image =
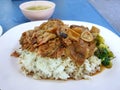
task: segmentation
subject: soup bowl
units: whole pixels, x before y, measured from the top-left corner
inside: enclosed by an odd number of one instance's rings
[[[55,5],[56,6],[54,2],[48,1],[27,1],[29,2],[25,2],[21,4],[20,5],[19,7],[22,12],[27,19],[28,17],[28,19],[33,21],[34,20],[46,20],[50,18],[53,14],[55,9]]]

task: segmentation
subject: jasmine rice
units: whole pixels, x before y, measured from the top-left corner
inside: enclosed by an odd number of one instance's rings
[[[97,73],[95,72],[100,71],[101,60],[96,57],[97,56],[92,56],[89,58],[85,60],[84,64],[83,64],[80,66],[76,66],[74,62],[69,58],[68,58],[64,60],[60,59],[62,58],[55,59],[47,58],[48,57],[44,58],[43,57],[36,55],[38,54],[34,53],[24,50],[25,51],[21,51],[21,54],[19,58],[21,60],[17,61],[20,63],[20,67],[22,71],[25,75],[28,75],[34,78],[35,79],[49,79],[47,78],[58,80],[56,79],[66,80],[71,78],[74,79],[78,80],[79,79],[90,79],[92,74]]]

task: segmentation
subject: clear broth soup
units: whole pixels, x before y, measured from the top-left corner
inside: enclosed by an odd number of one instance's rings
[[[38,5],[40,6],[31,6],[25,9],[30,10],[44,10],[50,8],[50,6],[44,6]]]

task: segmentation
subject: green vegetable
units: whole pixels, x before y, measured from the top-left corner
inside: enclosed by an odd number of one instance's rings
[[[103,36],[102,38],[99,34],[96,38],[97,51],[96,49],[95,54],[100,60],[101,58],[101,61],[102,65],[108,68],[111,68],[112,66],[111,59],[115,58],[114,57],[113,52],[112,54],[112,50],[111,52],[109,48],[104,42]]]
[[[99,46],[100,44],[104,44],[104,38],[99,35],[97,35],[96,40],[96,45]]]
[[[107,57],[106,56],[102,62],[102,65],[107,66],[110,64],[110,59]]]

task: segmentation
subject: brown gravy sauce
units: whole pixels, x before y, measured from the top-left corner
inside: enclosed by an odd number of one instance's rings
[[[100,67],[100,71],[95,72],[97,73],[92,74],[92,76],[96,75],[100,73],[104,70],[106,69],[102,64]]]

